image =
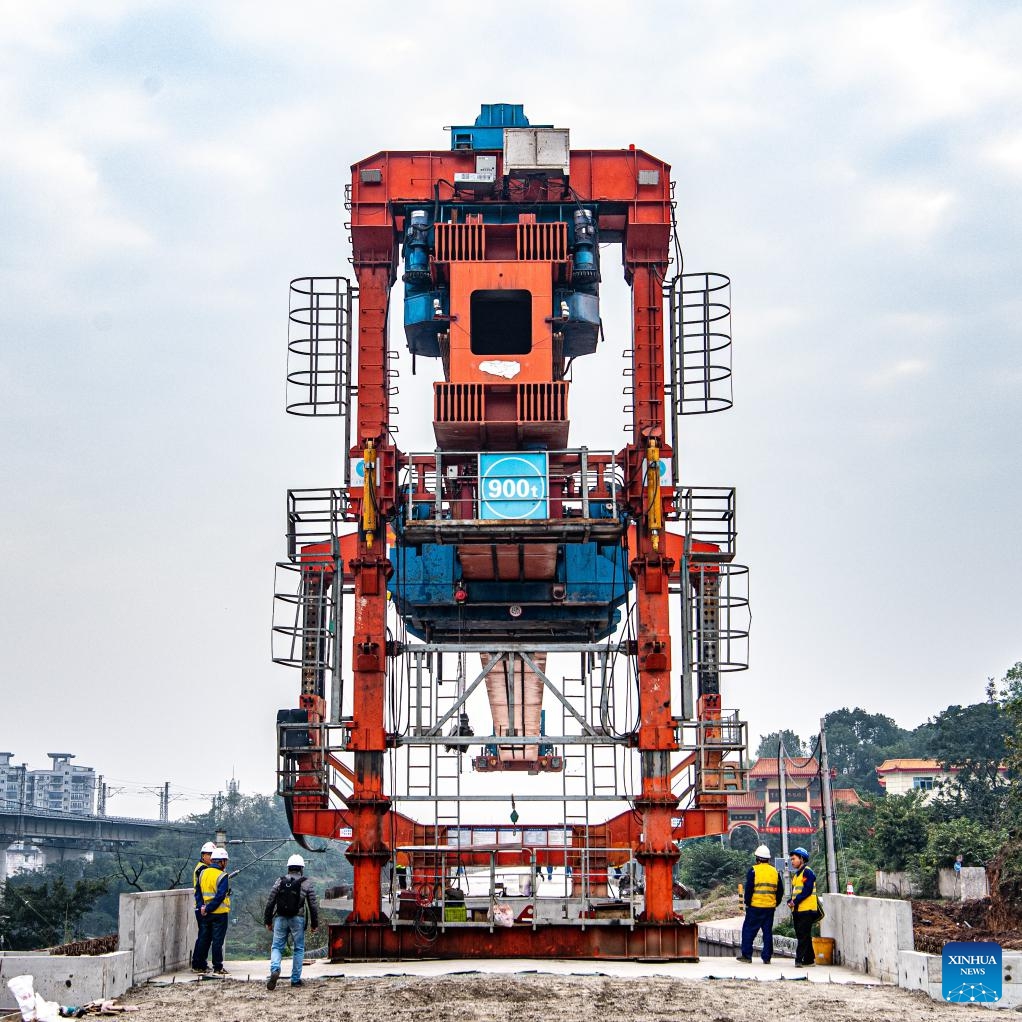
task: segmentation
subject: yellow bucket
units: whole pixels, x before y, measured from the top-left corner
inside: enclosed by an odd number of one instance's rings
[[[835,942],[834,938],[814,937],[812,941],[816,965],[832,965],[834,956]]]

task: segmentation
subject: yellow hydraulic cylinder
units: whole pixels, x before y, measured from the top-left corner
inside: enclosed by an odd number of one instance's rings
[[[646,490],[646,521],[651,535],[653,551],[659,551],[659,537],[663,527],[663,511],[660,486],[660,469],[659,448],[655,439],[649,439],[646,455],[647,465]]]
[[[362,505],[362,529],[366,539],[367,548],[372,549],[375,534],[378,528],[378,517],[376,487],[376,466],[377,452],[372,439],[366,441],[363,456],[364,489]]]

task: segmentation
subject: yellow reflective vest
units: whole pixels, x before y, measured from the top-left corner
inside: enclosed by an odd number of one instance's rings
[[[800,870],[792,875],[791,882],[792,886],[791,891],[791,896],[793,900],[800,894],[805,883],[805,872],[806,868],[804,865]],[[813,892],[796,905],[795,911],[799,912],[806,911],[818,911],[818,902],[814,886]]]
[[[752,867],[754,882],[750,905],[755,908],[775,908],[777,904],[777,888],[779,877],[777,870],[768,863],[757,863]]]
[[[199,889],[204,907],[216,898],[218,883],[221,877],[225,877],[225,872],[213,866],[209,866],[199,875]],[[229,893],[219,905],[213,910],[212,914],[228,913],[230,909],[230,898]]]

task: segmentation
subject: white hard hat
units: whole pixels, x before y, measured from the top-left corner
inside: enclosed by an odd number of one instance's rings
[[[211,856],[213,860],[222,860],[226,861],[229,857],[226,849],[221,847],[216,847],[213,851]]]
[[[201,854],[213,853],[216,849],[215,843],[207,841],[201,848]]]
[[[287,861],[287,868],[290,869],[296,867],[304,869],[305,863],[304,858],[299,854],[292,854]]]
[[[756,858],[763,858],[768,859],[772,856],[769,847],[764,844],[762,844],[755,849],[754,854]]]

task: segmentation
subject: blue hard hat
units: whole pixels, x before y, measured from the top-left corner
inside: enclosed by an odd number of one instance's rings
[[[790,854],[797,855],[805,861],[809,861],[808,860],[810,856],[808,851],[803,847],[799,846],[792,851]]]

